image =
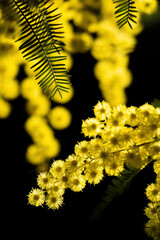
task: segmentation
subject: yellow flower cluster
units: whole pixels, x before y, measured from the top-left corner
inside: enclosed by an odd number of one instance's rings
[[[20,93],[19,82],[18,84],[17,76],[19,69],[19,67],[24,61],[18,51],[18,47],[14,40],[17,34],[19,34],[20,30],[18,25],[15,20],[16,16],[10,13],[11,14],[5,14],[6,8],[8,7],[8,3],[4,1],[0,3],[0,56],[1,60],[0,71],[0,118],[6,118],[10,115],[12,107],[9,101],[10,101],[18,97]]]
[[[29,117],[25,124],[25,128],[28,133],[31,137],[34,143],[28,147],[26,154],[26,158],[30,163],[35,165],[39,165],[38,170],[42,170],[44,165],[47,170],[50,159],[57,157],[60,151],[60,143],[56,137],[55,138],[54,130],[63,130],[70,126],[72,120],[72,116],[70,111],[65,107],[61,104],[65,104],[72,100],[74,94],[74,90],[71,85],[69,93],[63,93],[63,99],[57,94],[54,96],[53,103],[51,103],[47,96],[43,94],[41,89],[36,82],[35,79],[33,70],[31,68],[32,64],[25,62],[24,69],[27,76],[21,83],[21,93],[23,97],[27,100],[26,105],[26,110],[29,115]],[[65,51],[61,51],[61,53],[57,53],[57,55],[61,54],[67,56],[66,67],[68,71],[71,69],[73,62],[71,55]],[[58,2],[52,6],[55,8],[57,6]],[[61,62],[58,63],[61,64]]]
[[[27,63],[24,60],[18,50],[18,45],[13,41],[19,37],[20,31],[16,17],[17,16],[8,16],[2,13],[6,11],[3,9],[7,7],[4,0],[0,6],[0,23],[0,36],[1,34],[0,43],[1,60],[0,73],[0,118],[4,118],[8,117],[11,111],[11,105],[8,101],[16,98],[21,95],[26,101],[25,109],[29,117],[25,124],[25,129],[31,137],[34,142],[27,148],[26,155],[27,160],[32,164],[38,165],[41,170],[44,165],[47,169],[48,160],[57,156],[60,151],[60,143],[55,136],[53,128],[56,130],[62,130],[66,128],[71,124],[72,116],[69,110],[61,104],[65,104],[71,100],[74,94],[74,90],[72,86],[69,93],[63,93],[63,97],[62,100],[58,94],[54,97],[54,104],[49,101],[47,97],[42,92],[35,80],[34,73],[30,68],[33,64]],[[73,63],[71,55],[69,53],[61,52],[61,54],[67,56],[66,65],[67,71],[71,68]],[[26,78],[19,83],[16,78],[18,75],[20,69],[20,65],[24,67]],[[38,5],[38,1],[31,1],[34,5]],[[55,104],[60,104],[60,105],[55,106]]]
[[[18,49],[13,39],[9,39],[5,34],[6,33],[0,33],[1,37],[0,38],[0,50],[1,56],[0,77],[0,110],[1,108],[0,114],[0,118],[6,118],[10,115],[11,109],[11,104],[8,102],[18,97],[20,93],[20,90],[18,80],[16,79],[18,72],[20,64],[24,62],[23,61],[19,54]]]
[[[146,189],[146,195],[150,202],[149,202],[147,207],[145,207],[144,212],[145,210],[145,214],[149,219],[149,220],[145,225],[145,231],[147,235],[155,240],[159,240],[160,238],[160,158],[157,157],[157,159],[154,163],[153,165],[154,171],[156,174],[156,182],[154,183],[149,184]]]
[[[160,158],[160,108],[155,108],[147,103],[138,108],[133,106],[127,108],[125,105],[119,105],[115,107],[111,107],[107,102],[103,101],[97,103],[93,109],[95,117],[89,118],[82,122],[82,132],[88,139],[77,143],[74,148],[74,153],[68,156],[65,161],[60,159],[54,160],[48,172],[41,172],[37,178],[37,183],[41,190],[37,189],[32,189],[28,196],[28,200],[31,205],[39,206],[45,203],[50,209],[56,209],[63,204],[63,195],[66,188],[70,188],[73,191],[78,192],[83,190],[87,182],[94,185],[99,183],[103,178],[105,174],[112,176],[117,176],[121,174],[125,168],[125,166],[131,166],[132,168],[141,169],[145,167],[148,163],[155,159]],[[158,165],[154,167],[158,169]],[[44,195],[46,195],[46,199],[45,201]]]
[[[50,159],[57,157],[60,151],[60,143],[55,136],[53,128],[56,130],[62,130],[70,126],[72,120],[72,116],[70,112],[66,107],[59,105],[53,107],[48,97],[44,95],[39,87],[35,81],[33,74],[30,69],[28,63],[26,63],[25,68],[26,74],[28,75],[21,83],[20,87],[22,96],[26,99],[26,110],[29,115],[29,117],[26,121],[25,125],[25,129],[32,139],[34,143],[27,147],[26,156],[28,162],[35,165],[39,165],[39,171],[43,166],[47,167],[46,163],[48,163]],[[66,102],[70,101],[73,95],[73,89],[68,95],[64,94],[62,102],[61,102],[57,96],[57,102],[62,103],[66,103]]]
[[[137,24],[133,23],[133,31],[127,25],[120,29],[117,26],[114,12],[115,12],[113,1],[99,0],[100,1],[91,0],[87,1],[81,0],[70,0],[66,1],[58,0],[55,4],[60,8],[63,18],[62,17],[65,33],[65,51],[70,54],[90,52],[93,58],[97,59],[97,62],[94,67],[94,74],[99,83],[99,87],[102,93],[103,99],[110,103],[113,106],[126,103],[126,97],[125,90],[131,83],[132,79],[132,75],[128,67],[129,59],[129,53],[133,51],[136,45],[136,35],[140,33],[143,29],[140,17],[141,13],[150,14],[154,13],[158,7],[158,0],[137,0],[136,5],[138,9],[137,18]]]

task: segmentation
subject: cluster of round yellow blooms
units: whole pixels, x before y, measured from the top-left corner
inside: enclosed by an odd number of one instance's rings
[[[126,97],[125,90],[131,83],[132,79],[132,75],[128,67],[129,59],[129,55],[134,49],[137,42],[136,37],[143,29],[141,21],[141,14],[152,14],[158,9],[158,0],[137,0],[135,4],[138,10],[137,17],[137,24],[132,23],[134,29],[130,30],[129,26],[125,26],[121,29],[118,28],[115,17],[115,5],[112,0],[111,1],[101,0],[97,1],[93,0],[67,0],[69,1],[57,0],[53,6],[53,9],[57,5],[62,13],[62,17],[65,33],[65,51],[70,54],[90,52],[93,58],[95,58],[97,61],[94,67],[94,75],[98,81],[99,87],[102,93],[103,99],[110,103],[113,106],[126,103]],[[53,0],[49,1],[53,3]]]
[[[19,33],[19,28],[17,24],[16,23],[15,18],[16,17],[11,14],[5,14],[6,10],[8,7],[9,1],[4,1],[4,0],[0,2],[0,56],[1,60],[0,71],[0,119],[2,118],[6,118],[10,115],[12,107],[9,101],[10,101],[18,97],[20,92],[19,89],[19,84],[17,79],[16,78],[19,70],[19,66],[23,63],[23,60],[18,51],[18,47],[14,41],[15,35]]]
[[[124,105],[119,105],[115,107],[111,107],[107,102],[103,101],[97,103],[94,107],[94,111],[95,117],[86,119],[82,123],[82,132],[87,139],[77,143],[74,148],[74,153],[70,155],[64,160],[59,159],[53,161],[48,172],[41,172],[37,178],[37,183],[40,189],[32,189],[28,196],[28,200],[31,205],[39,206],[45,203],[50,209],[57,209],[63,204],[63,196],[65,189],[69,188],[73,191],[78,192],[83,190],[87,182],[94,185],[99,183],[103,178],[105,174],[112,176],[119,176],[127,166],[140,170],[153,160],[160,158],[160,108],[155,108],[147,103],[137,108],[133,106],[127,107]]]
[[[6,12],[9,5],[9,1],[2,0],[0,4],[0,49],[1,55],[0,78],[0,118],[4,118],[8,117],[11,111],[11,104],[7,101],[17,98],[21,94],[22,97],[26,99],[25,109],[29,117],[26,121],[25,128],[28,133],[34,142],[27,148],[26,157],[29,162],[42,168],[42,166],[47,166],[48,160],[56,157],[60,151],[60,143],[56,137],[55,138],[54,130],[62,130],[66,128],[71,124],[72,116],[69,110],[61,104],[65,104],[71,100],[74,94],[74,90],[72,86],[69,93],[63,93],[63,99],[57,94],[54,98],[54,104],[59,104],[60,105],[52,107],[51,103],[46,95],[44,95],[35,80],[34,73],[31,68],[32,64],[25,62],[18,50],[18,44],[13,41],[18,38],[20,33],[20,29],[18,25],[18,21],[15,15],[7,15]],[[72,67],[73,61],[71,55],[68,53],[63,51],[59,54],[67,56],[66,67],[68,71]],[[19,72],[20,66],[22,63],[27,77],[19,83],[16,78]],[[31,6],[32,7],[36,6],[42,0],[28,1]],[[54,3],[54,8],[56,7]]]
[[[36,165],[39,165],[45,163],[47,159],[48,160],[58,155],[60,150],[60,144],[56,137],[54,135],[53,129],[48,126],[46,119],[37,115],[32,115],[26,120],[25,124],[25,128],[28,134],[32,137],[33,143],[27,148],[26,157],[29,162]]]
[[[160,158],[157,158],[153,165],[154,172],[156,173],[156,182],[154,183],[149,184],[146,189],[146,195],[150,202],[149,202],[147,207],[145,207],[144,212],[145,210],[145,214],[149,219],[149,220],[145,225],[145,230],[146,234],[155,240],[159,240],[160,238]]]
[[[16,78],[19,70],[19,66],[23,63],[23,59],[21,57],[16,44],[15,44],[13,39],[8,37],[8,33],[4,31],[2,33],[0,29],[0,36],[1,34],[0,41],[0,51],[1,55],[0,76],[0,118],[6,118],[10,115],[11,111],[11,105],[9,101],[10,101],[18,97],[20,93],[20,89],[18,80]],[[2,19],[0,19],[0,28],[1,30]]]
[[[25,123],[25,129],[32,139],[34,143],[27,147],[26,156],[29,163],[36,165],[38,165],[39,170],[42,170],[44,165],[47,169],[49,162],[49,160],[55,158],[59,154],[60,150],[60,144],[59,140],[55,137],[54,130],[62,130],[70,126],[72,120],[72,116],[70,112],[65,106],[59,105],[52,107],[52,104],[46,95],[43,94],[41,89],[35,81],[33,73],[30,69],[29,63],[25,63],[25,72],[29,76],[22,80],[20,87],[22,96],[26,99],[26,110],[29,116]],[[63,95],[63,102],[57,96],[57,102],[62,104],[67,102],[71,100],[73,95],[73,87],[71,92]]]

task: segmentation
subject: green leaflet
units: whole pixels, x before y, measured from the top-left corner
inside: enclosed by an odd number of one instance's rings
[[[152,104],[155,108],[159,108],[160,106],[160,100],[159,99],[155,99],[151,102],[151,106]]]
[[[133,19],[137,18],[136,14],[138,11],[136,9],[135,5],[135,1],[129,0],[113,0],[113,2],[115,5],[115,17],[118,19],[116,23],[117,23],[118,27],[121,28],[126,24],[127,24],[127,22],[131,29],[132,27],[132,26],[131,22],[138,23]]]
[[[101,200],[101,201],[95,208],[90,216],[89,220],[91,221],[95,221],[98,218],[114,199],[122,194],[129,188],[131,181],[135,175],[137,175],[140,170],[138,169],[136,169],[126,166],[124,171],[122,172],[120,176],[114,177],[111,182],[107,187],[105,191],[104,195]]]
[[[61,13],[56,13],[57,9],[58,8],[52,9],[53,4],[48,4],[49,0],[43,0],[35,10],[29,6],[27,0],[11,0],[12,6],[13,11],[17,11],[19,15],[19,24],[21,27],[21,35],[17,41],[21,42],[19,49],[26,61],[33,63],[31,67],[35,73],[35,77],[43,91],[48,93],[49,98],[53,99],[54,96],[57,92],[62,98],[62,92],[68,92],[70,83],[69,82],[69,76],[65,67],[65,63],[66,57],[60,54],[61,50],[64,45],[63,40],[62,42],[63,37],[62,24],[57,22],[61,16]]]

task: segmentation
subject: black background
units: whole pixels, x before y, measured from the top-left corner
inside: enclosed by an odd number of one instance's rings
[[[75,193],[68,190],[64,196],[64,206],[57,211],[48,210],[46,207],[42,208],[38,208],[27,205],[27,198],[26,196],[32,187],[36,187],[36,175],[34,167],[26,162],[25,157],[25,152],[27,147],[32,141],[24,129],[24,123],[28,117],[24,109],[25,101],[22,96],[12,101],[12,105],[13,109],[11,115],[6,119],[0,121],[1,130],[0,134],[1,138],[1,161],[2,165],[1,169],[2,173],[1,187],[2,209],[4,213],[3,221],[4,225],[9,227],[5,234],[10,234],[23,237],[28,235],[31,236],[37,236],[36,239],[44,233],[46,237],[62,237],[64,233],[68,237],[72,237],[76,238],[82,236],[92,238],[95,234],[99,234],[99,238],[111,239],[148,239],[143,230],[144,224],[147,220],[143,213],[144,207],[148,203],[144,193],[147,184],[154,182],[155,178],[153,171],[152,164],[146,167],[132,182],[128,191],[110,205],[97,221],[89,223],[88,219],[92,211],[103,195],[108,181],[107,177],[99,184],[95,186],[91,186],[88,184],[82,193]],[[70,127],[63,131],[54,132],[60,141],[62,148],[59,158],[65,159],[69,154],[73,153],[74,145],[79,141],[85,138],[80,134],[82,120],[93,116],[93,107],[97,102],[102,100],[101,92],[98,87],[98,83],[93,74],[93,68],[95,61],[88,52],[86,55],[74,55],[74,66],[71,72],[72,77],[71,79],[75,92],[74,98],[64,106],[71,110],[73,119]],[[151,103],[155,97],[160,99],[159,85],[160,79],[160,37],[159,33],[160,27],[159,23],[147,28],[137,37],[138,43],[136,49],[130,56],[129,68],[131,69],[133,76],[133,81],[130,87],[126,91],[128,99],[127,106],[133,105],[138,107],[146,102]],[[23,74],[22,69],[18,77],[20,81]]]

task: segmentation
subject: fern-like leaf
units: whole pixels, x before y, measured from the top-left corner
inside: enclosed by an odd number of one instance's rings
[[[135,21],[135,17],[136,19],[137,17],[136,13],[139,12],[136,10],[135,1],[129,0],[113,0],[113,3],[116,4],[115,9],[115,17],[118,18],[117,22],[116,22],[119,27],[120,28],[122,28],[125,24],[129,23],[127,24],[129,25],[131,29],[132,27],[132,26],[131,22],[138,23]]]
[[[120,176],[114,177],[111,182],[107,187],[105,191],[105,193],[101,200],[101,201],[95,208],[92,213],[90,217],[90,221],[95,221],[104,211],[114,199],[122,194],[129,188],[131,181],[133,178],[140,170],[129,167],[126,167],[125,169]]]
[[[35,63],[30,67],[33,68],[35,73],[35,77],[44,92],[48,92],[49,98],[52,99],[57,92],[58,92],[62,98],[62,92],[68,92],[69,88],[69,76],[66,70],[65,65],[63,62],[66,58],[60,54],[63,44],[62,38],[63,38],[62,24],[56,22],[61,17],[61,13],[56,13],[57,8],[51,10],[51,6],[54,4],[48,4],[49,0],[42,1],[35,10],[31,8],[28,4],[27,0],[11,0],[12,4],[12,8],[20,14],[19,23],[21,27],[21,35],[17,41],[21,41],[22,42],[19,48],[22,52],[23,56],[26,59],[24,60]]]

